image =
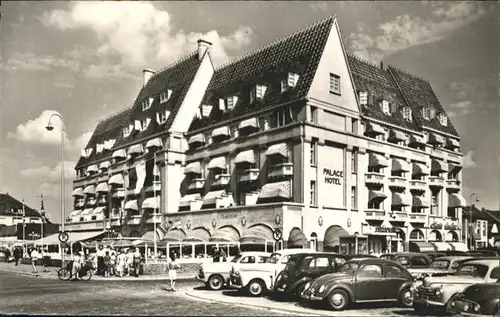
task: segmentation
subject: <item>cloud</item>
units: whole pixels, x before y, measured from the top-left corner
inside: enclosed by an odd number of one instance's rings
[[[437,41],[445,38],[455,31],[469,24],[487,13],[481,5],[475,2],[450,2],[432,5],[432,17],[423,18],[418,16],[411,16],[407,14],[398,16],[394,20],[380,24],[377,29],[380,35],[372,34],[362,22],[358,23],[357,32],[349,35],[346,40],[347,44],[353,52],[355,54],[363,58],[374,61],[378,61],[385,56],[390,54],[416,46]]]
[[[20,70],[31,71],[47,71],[57,69],[67,69],[74,72],[79,72],[80,64],[77,60],[73,60],[64,58],[57,58],[51,55],[38,56],[30,52],[16,52],[12,54],[2,66],[2,69],[9,71],[16,71]]]
[[[251,28],[243,26],[239,27],[233,33],[222,37],[217,31],[213,30],[206,33],[187,33],[182,30],[174,31],[171,22],[171,16],[169,12],[157,9],[152,3],[144,2],[85,2],[73,3],[67,10],[54,10],[44,13],[42,21],[48,26],[52,26],[62,30],[73,30],[80,29],[87,30],[93,33],[98,42],[97,52],[101,57],[106,56],[110,58],[119,57],[121,65],[127,65],[127,67],[136,68],[152,62],[170,63],[195,50],[198,38],[204,38],[213,43],[211,54],[215,62],[224,62],[228,60],[230,50],[237,50],[249,44],[253,33]],[[89,75],[98,78],[106,73],[95,68],[86,72]],[[118,70],[112,67],[111,77],[114,77]]]
[[[466,153],[463,158],[463,164],[464,168],[476,168],[477,166],[477,165],[473,158],[474,154],[474,151],[471,150]]]
[[[61,174],[61,163],[57,163],[56,167],[52,168],[48,166],[42,166],[37,168],[25,169],[20,171],[20,175],[25,178],[30,179],[43,181],[49,183],[55,183],[60,182]],[[70,161],[65,161],[64,166],[65,180],[69,180],[74,179],[74,167],[76,164],[76,162]]]
[[[465,115],[473,112],[474,108],[472,102],[468,100],[465,100],[449,105],[449,108],[452,109],[451,112],[456,115]]]

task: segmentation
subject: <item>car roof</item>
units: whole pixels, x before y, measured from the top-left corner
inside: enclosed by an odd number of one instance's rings
[[[395,262],[391,260],[387,259],[375,258],[355,258],[345,262],[348,263],[368,264],[394,264]]]
[[[395,253],[392,255],[397,256],[421,256],[428,257],[428,255],[423,253],[413,252],[401,252],[399,253]]]
[[[303,256],[318,255],[318,256],[325,255],[329,255],[344,256],[342,255],[337,253],[331,252],[321,252],[313,251],[309,252],[308,251],[304,252],[295,254],[292,254],[292,256],[297,257]]]
[[[438,257],[433,260],[433,261],[446,260],[452,261],[457,260],[474,259],[474,257],[468,256],[441,256],[443,257]]]
[[[309,249],[281,249],[283,250],[278,250],[272,253],[277,253],[282,255],[288,255],[304,253],[318,253],[317,251]]]
[[[267,252],[259,251],[249,251],[247,252],[242,252],[241,255],[244,256],[265,256],[269,257],[271,253]]]
[[[484,258],[482,259],[478,259],[472,260],[465,262],[468,264],[479,264],[488,265],[500,264],[500,262],[498,258],[492,258],[488,259]]]

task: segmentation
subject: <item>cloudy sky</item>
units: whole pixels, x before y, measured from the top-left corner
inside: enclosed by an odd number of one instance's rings
[[[56,130],[50,133],[44,130],[50,111],[59,111],[65,117],[65,167],[67,182],[67,215],[71,209],[71,181],[74,176],[74,164],[99,119],[131,105],[140,87],[142,68],[161,68],[196,48],[196,40],[202,36],[214,42],[212,53],[216,63],[220,64],[333,14],[337,15],[347,50],[369,60],[398,66],[429,80],[461,136],[465,155],[464,196],[468,197],[471,191],[479,193],[482,207],[499,208],[500,151],[500,120],[498,100],[498,26],[495,22],[495,3],[436,1],[409,2],[405,1],[375,2],[170,2],[18,2],[4,1],[2,5],[1,118],[1,162],[0,191],[9,193],[39,209],[39,195],[43,192],[46,207],[54,220],[59,220],[60,122],[54,119]]]

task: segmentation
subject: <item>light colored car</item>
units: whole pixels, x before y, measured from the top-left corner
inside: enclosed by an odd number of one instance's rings
[[[479,260],[468,260],[461,264],[456,273],[451,275],[428,277],[424,278],[422,284],[417,287],[413,286],[412,291],[414,299],[414,311],[420,314],[434,314],[440,312],[444,312],[449,301],[452,296],[465,290],[468,286],[479,283],[496,283],[500,277],[500,261],[497,259],[481,259]]]
[[[423,278],[428,276],[441,275],[445,275],[453,273],[457,270],[459,266],[464,260],[473,259],[473,257],[463,256],[446,256],[442,257],[438,257],[432,261],[428,268],[407,268],[414,278]]]
[[[272,290],[277,277],[281,271],[285,268],[290,256],[294,254],[309,253],[317,253],[316,251],[309,249],[284,249],[272,253],[267,263],[262,264],[258,266],[250,266],[248,267],[235,269],[230,278],[230,286],[233,288],[241,289],[248,292],[251,296],[261,296],[264,292]]]
[[[266,262],[269,258],[271,254],[266,252],[242,252],[241,254],[235,257],[229,262],[210,262],[202,264],[199,273],[195,278],[200,281],[204,282],[207,287],[212,290],[220,290],[229,282],[230,272],[234,266],[241,268],[247,266],[260,265]]]

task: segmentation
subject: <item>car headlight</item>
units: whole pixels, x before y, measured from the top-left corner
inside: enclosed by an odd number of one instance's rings
[[[456,304],[455,301],[452,301],[450,304],[451,307],[455,307]]]
[[[470,308],[468,304],[465,304],[463,307],[463,311],[465,312],[469,311],[469,307]]]
[[[318,293],[322,293],[325,289],[325,286],[323,285],[321,286],[320,287],[318,291]]]
[[[481,308],[482,307],[478,304],[475,304],[474,306],[474,310],[475,312],[479,312]]]
[[[304,290],[308,290],[311,285],[311,283],[307,282],[309,283],[306,283]]]
[[[438,296],[442,294],[443,285],[440,285],[434,289],[435,294]]]
[[[284,289],[286,289],[287,285],[285,284],[283,284],[282,287]]]

